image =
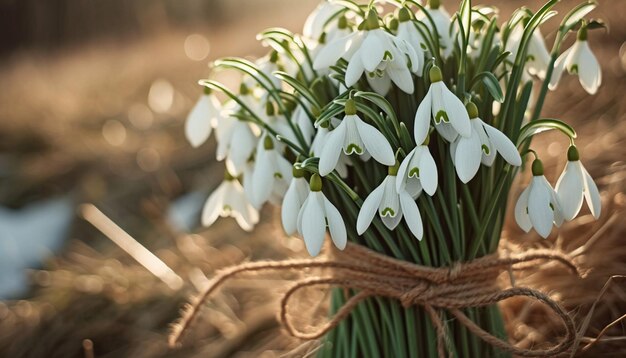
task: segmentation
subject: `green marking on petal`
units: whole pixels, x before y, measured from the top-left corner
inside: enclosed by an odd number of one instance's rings
[[[438,111],[435,117],[435,122],[436,124],[440,124],[443,120],[444,123],[449,123],[449,119],[446,112],[442,110]]]
[[[412,177],[419,178],[420,173],[419,168],[415,167],[413,168],[411,168],[408,174],[408,177]]]
[[[392,208],[386,207],[388,208],[384,208],[381,214],[381,216],[395,216],[395,212]]]
[[[568,70],[570,74],[571,74],[575,75],[579,73],[578,65],[577,64],[573,64],[575,65],[570,66]]]
[[[223,207],[223,211],[227,213],[230,213],[232,211],[232,207],[229,205],[224,205]]]
[[[482,144],[482,149],[485,154],[488,155],[490,154],[490,150],[488,146],[484,144]]]
[[[391,52],[389,51],[385,51],[383,58],[383,61],[393,60],[393,56]]]
[[[279,172],[275,172],[274,174],[274,178],[278,179],[282,179],[283,177],[283,175]]]
[[[351,154],[355,153],[360,155],[363,154],[363,149],[359,146],[356,144],[353,143],[349,144],[346,150],[346,154],[350,155]]]

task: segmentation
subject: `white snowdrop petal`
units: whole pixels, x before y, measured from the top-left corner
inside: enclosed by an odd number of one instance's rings
[[[340,154],[342,153],[342,149],[346,133],[346,123],[342,122],[337,128],[329,133],[321,151],[319,159],[319,172],[321,176],[325,176],[332,172],[335,168],[339,159]]]
[[[550,206],[550,192],[544,185],[540,177],[536,176],[533,177],[528,198],[528,213],[531,222],[537,233],[544,238],[548,237],[551,231],[554,219],[554,213]]]
[[[417,205],[415,201],[406,191],[402,191],[399,195],[401,206],[405,221],[407,224],[412,234],[420,241],[423,237],[423,225],[419,210]]]
[[[442,122],[440,123],[435,125],[435,128],[438,133],[447,141],[451,143],[455,141],[459,135],[458,134],[458,133],[453,126],[449,123],[446,123]]]
[[[384,30],[378,29],[368,31],[359,51],[364,68],[369,72],[374,72],[383,59],[387,48],[385,47]]]
[[[431,119],[432,103],[432,91],[429,90],[427,94],[420,104],[418,108],[415,116],[414,127],[414,138],[417,145],[421,145],[425,140],[429,132]]]
[[[422,186],[424,190],[428,195],[433,196],[436,191],[438,184],[438,172],[437,167],[435,161],[427,147],[421,153],[419,168],[420,168],[420,181]]]
[[[255,207],[259,207],[269,199],[272,189],[274,178],[274,172],[276,169],[276,154],[273,150],[269,151],[263,150],[258,153],[253,174],[253,203]]]
[[[403,215],[402,214],[401,208],[399,206],[397,215],[393,216],[387,216],[381,217],[381,220],[386,227],[390,230],[394,230],[398,225],[402,219]]]
[[[297,185],[297,178],[290,183],[290,185],[285,194],[281,209],[281,219],[282,225],[286,234],[292,235],[296,232],[297,228],[297,223],[298,215],[300,211],[302,203],[300,200],[300,196],[298,192]]]
[[[599,219],[601,212],[601,197],[598,189],[593,179],[584,167],[580,166],[584,174],[584,193],[587,204],[589,207],[591,212],[595,219]]]
[[[412,77],[411,73],[408,68],[403,68],[387,67],[387,73],[393,82],[404,92],[411,95],[414,91],[414,86]]]
[[[389,91],[391,89],[392,83],[391,79],[387,73],[385,72],[382,77],[368,75],[366,76],[368,83],[373,90],[377,93],[383,96],[385,96]]]
[[[408,168],[413,156],[416,151],[418,147],[416,147],[406,156],[400,164],[397,174],[396,179],[396,189],[399,193],[405,185],[408,174]]]
[[[446,88],[446,89],[442,91],[445,110],[448,116],[450,123],[461,136],[467,137],[471,136],[472,129],[469,116],[465,107],[459,98],[454,95],[451,91]]]
[[[395,164],[395,156],[390,144],[384,136],[373,126],[365,123],[359,118],[357,118],[356,123],[360,136],[367,150],[375,160],[382,164],[390,166]]]
[[[235,126],[232,136],[233,143],[230,145],[228,158],[233,164],[233,174],[240,174],[249,158],[253,152],[257,143],[257,139],[252,132],[251,128],[247,123],[239,121]]]
[[[583,192],[584,189],[583,176],[579,161],[568,161],[556,184],[556,191],[558,199],[560,203],[564,219],[569,221],[575,217],[581,209],[584,195]]]
[[[344,37],[338,38],[325,45],[317,54],[314,60],[313,66],[315,70],[322,70],[327,68],[335,64],[342,56],[354,43],[354,38],[356,33],[352,33]]]
[[[224,118],[220,123],[219,127],[216,130],[217,147],[216,152],[216,160],[220,161],[224,160],[228,154],[230,148],[234,126],[237,120],[230,118]]]
[[[306,199],[303,202],[300,211],[298,212],[297,223],[297,229],[298,233],[303,234],[302,228],[302,224],[304,213],[304,208],[307,207],[310,196],[311,195],[307,195]]]
[[[209,197],[205,203],[203,207],[201,218],[202,225],[209,226],[214,223],[219,216],[222,210],[223,201],[225,185],[227,185],[224,181]]]
[[[374,190],[370,193],[363,203],[360,210],[358,215],[356,228],[359,235],[362,235],[370,225],[377,211],[382,199],[384,192],[384,181]]]
[[[483,122],[483,127],[496,150],[508,163],[514,166],[520,166],[522,163],[521,157],[517,148],[513,143],[507,136],[497,129]]]
[[[236,220],[240,227],[246,231],[250,231],[253,229],[254,225],[253,221],[249,214],[249,204],[244,193],[243,188],[239,182],[232,180],[230,185],[231,190],[225,194],[225,201],[231,208],[230,215]]]
[[[324,206],[328,225],[331,238],[334,244],[337,248],[341,250],[345,249],[347,242],[347,233],[344,221],[340,213],[337,209],[328,199],[324,197]]]
[[[357,50],[354,55],[349,62],[346,71],[345,78],[345,82],[346,86],[350,87],[357,83],[364,71],[364,67],[360,55],[361,50]]]
[[[455,154],[455,165],[457,174],[460,180],[464,183],[469,182],[476,174],[480,166],[482,155],[482,150],[480,141],[477,133],[474,130],[469,138],[463,137],[459,138]]]
[[[515,207],[515,219],[517,223],[525,232],[529,232],[532,228],[532,224],[529,217],[527,210],[528,204],[528,198],[530,190],[530,187],[526,187],[519,197]]]
[[[563,73],[565,69],[567,64],[567,60],[571,52],[572,48],[569,48],[560,55],[555,63],[554,68],[549,86],[549,90],[554,90],[557,88]]]
[[[185,123],[185,135],[192,147],[197,147],[204,143],[210,136],[212,129],[212,112],[210,96],[208,95],[202,95],[189,114]]]
[[[598,61],[589,46],[587,41],[580,41],[580,51],[578,61],[578,73],[581,84],[586,91],[592,95],[596,93],[601,83],[602,77],[601,69]]]
[[[322,192],[311,192],[307,201],[306,205],[303,209],[302,220],[301,224],[303,236],[307,250],[311,256],[317,256],[320,252],[323,245],[326,229],[325,213],[324,209],[323,196]]]

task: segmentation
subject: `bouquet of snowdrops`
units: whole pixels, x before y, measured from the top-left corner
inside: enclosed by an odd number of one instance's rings
[[[564,72],[578,76],[584,89],[594,95],[601,82],[601,69],[587,42],[588,31],[600,27],[602,23],[583,19],[597,4],[589,0],[568,11],[560,22],[551,52],[547,48],[539,26],[554,17],[556,0],[549,1],[535,12],[525,7],[517,10],[503,22],[496,8],[462,1],[457,12],[450,15],[438,0],[423,5],[416,1],[374,1],[362,5],[350,0],[338,0],[321,3],[307,19],[301,36],[276,27],[258,34],[259,41],[271,48],[268,55],[253,62],[238,57],[215,60],[214,69],[234,69],[244,74],[238,92],[210,79],[199,81],[206,89],[186,121],[186,136],[194,147],[203,144],[215,129],[218,161],[225,161],[224,182],[207,198],[201,222],[208,227],[219,217],[232,216],[244,230],[252,231],[264,204],[282,205],[282,225],[287,235],[300,235],[312,257],[320,254],[327,232],[337,249],[343,249],[349,241],[393,257],[428,266],[441,267],[493,253],[497,249],[513,180],[527,160],[532,160],[530,184],[517,199],[514,217],[521,228],[548,238],[554,226],[575,218],[585,200],[595,218],[600,215],[599,190],[581,163],[574,129],[560,120],[540,117],[547,91],[555,89]],[[404,308],[392,300],[372,299],[365,302],[325,339],[334,343],[320,355],[379,356],[435,356],[434,329],[421,308]],[[570,143],[565,169],[554,187],[544,177],[542,162],[530,147],[533,136],[548,130],[559,130]],[[458,356],[489,356],[501,354],[451,321],[447,323],[451,343],[449,350]],[[502,319],[496,306],[465,310],[477,325],[497,336],[504,337]],[[336,310],[346,299],[339,289],[332,297],[331,310]],[[571,48],[561,51],[569,34],[577,37]],[[226,94],[224,104],[217,100],[216,92]]]

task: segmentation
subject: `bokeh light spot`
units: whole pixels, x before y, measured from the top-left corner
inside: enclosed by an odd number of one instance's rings
[[[184,51],[188,58],[195,61],[201,61],[205,59],[208,55],[210,51],[210,44],[207,38],[199,34],[191,34],[185,39],[184,46]]]
[[[172,106],[174,98],[174,89],[172,85],[169,81],[162,79],[158,79],[153,82],[150,88],[148,96],[148,104],[152,110],[158,113],[164,113],[168,111]]]
[[[154,118],[153,114],[150,109],[145,105],[140,103],[136,103],[131,106],[128,111],[128,117],[131,124],[136,128],[140,130],[146,130],[150,128],[154,122]]]
[[[155,171],[159,169],[161,164],[161,158],[158,152],[153,148],[143,148],[138,152],[136,160],[139,167],[143,170],[147,172],[151,172]]]
[[[117,146],[121,146],[125,142],[127,135],[125,126],[121,122],[117,120],[109,120],[104,123],[102,130],[102,134],[104,138],[110,145]]]

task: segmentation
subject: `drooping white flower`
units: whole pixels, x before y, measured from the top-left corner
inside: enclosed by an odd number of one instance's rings
[[[341,152],[350,155],[355,153],[361,155],[367,153],[371,155],[375,160],[382,164],[390,166],[395,163],[395,156],[390,144],[380,131],[371,125],[365,123],[356,113],[356,106],[353,99],[349,99],[346,104],[345,111],[346,115],[339,125],[332,131],[329,134],[321,153],[319,161],[319,171],[321,176],[326,176],[336,168]]]
[[[288,235],[292,235],[298,230],[298,215],[305,201],[309,194],[309,184],[304,176],[304,170],[293,168],[293,177],[285,194],[281,210],[281,217],[284,230]]]
[[[212,131],[218,124],[218,117],[220,116],[221,106],[217,98],[216,98],[207,87],[204,94],[199,99],[187,117],[185,124],[185,135],[190,144],[195,148],[203,144],[209,137]]]
[[[540,160],[536,159],[532,165],[533,178],[529,186],[523,191],[518,200],[515,209],[515,219],[519,226],[528,233],[533,227],[541,237],[546,238],[550,235],[553,223],[557,226],[561,225],[563,221],[563,216],[561,207],[556,193],[543,174],[543,166]]]
[[[212,225],[218,217],[233,217],[242,229],[247,231],[251,231],[256,223],[258,223],[259,219],[258,211],[248,202],[242,186],[236,178],[226,172],[224,181],[220,185],[208,198],[203,208],[201,219],[203,225],[208,226]]]
[[[438,174],[437,167],[427,145],[423,144],[415,147],[404,159],[399,168],[396,183],[396,190],[399,192],[405,190],[415,198],[421,193],[422,187],[428,195],[432,196],[436,191],[438,184]]]
[[[444,7],[441,5],[439,0],[429,0],[425,10],[432,19],[439,38],[439,42],[442,53],[445,58],[449,57],[453,51],[453,38],[450,32],[451,22],[451,17]],[[432,25],[425,13],[419,12],[416,17],[426,25],[432,33],[434,33]]]
[[[425,42],[422,36],[411,20],[410,11],[404,7],[399,10],[398,21],[397,38],[401,40],[412,48],[417,58],[417,62],[415,66],[412,66],[414,73],[419,76],[422,75],[425,59],[425,51],[423,47]]]
[[[503,158],[510,164],[514,166],[520,166],[522,162],[518,151],[516,147],[509,138],[497,129],[483,122],[478,116],[478,109],[471,101],[467,106],[468,113],[471,119],[472,129],[472,133],[469,138],[463,137],[459,137],[450,147],[451,153],[458,176],[463,183],[469,182],[477,173],[481,163],[487,166],[491,166],[495,160],[496,153],[500,153]]]
[[[588,93],[592,95],[596,93],[602,81],[602,72],[598,61],[589,46],[587,39],[587,31],[585,25],[579,30],[577,40],[573,46],[560,55],[555,64],[554,72],[551,78],[550,89],[555,90],[565,69],[571,74],[578,75],[581,85]]]
[[[279,204],[288,187],[292,177],[292,165],[275,148],[274,141],[267,133],[257,147],[255,165],[252,176],[254,187],[252,191],[253,197],[252,203],[256,208],[260,208],[266,201],[270,200],[274,203]]]
[[[570,146],[568,153],[568,161],[563,172],[559,178],[556,185],[556,190],[565,220],[571,220],[580,212],[584,198],[593,216],[598,220],[601,210],[601,201],[600,194],[596,185],[590,175],[579,160],[579,153],[575,146]]]
[[[320,125],[318,129],[311,145],[311,155],[314,156],[320,157],[327,140],[331,132],[329,129],[329,123],[327,122]],[[348,166],[350,163],[350,159],[346,154],[342,152],[339,157],[335,169],[342,178],[346,178],[348,174]],[[331,122],[334,122],[335,117]],[[338,119],[337,121],[339,124],[340,122]]]
[[[403,188],[399,191],[396,187],[397,180],[396,176],[397,167],[394,166],[389,168],[389,174],[378,187],[371,192],[362,204],[357,220],[357,232],[360,236],[367,230],[377,212],[387,228],[391,230],[395,229],[403,217],[411,232],[415,237],[421,240],[423,236],[423,225],[418,207],[413,197]]]
[[[298,105],[294,111],[292,116],[292,120],[294,124],[298,127],[303,136],[306,143],[310,145],[315,135],[315,129],[313,125],[312,120],[305,109],[302,105]]]
[[[459,98],[454,95],[444,84],[441,71],[438,67],[433,66],[430,71],[430,76],[431,84],[428,92],[419,106],[415,116],[414,129],[414,136],[417,143],[422,143],[426,138],[428,134],[430,126],[431,118],[434,118],[435,128],[447,141],[452,142],[456,139],[457,135],[466,137],[470,137],[472,132],[470,121],[465,107]]]
[[[257,144],[260,131],[258,127],[251,122],[243,120],[237,117],[231,116],[223,119],[218,123],[217,132],[217,142],[216,159],[220,161],[225,159],[227,170],[235,175],[241,174],[247,162],[252,155]],[[250,110],[257,111],[259,106],[258,102],[249,91],[246,85],[242,84],[239,98]],[[233,112],[242,111],[239,105],[234,105]]]
[[[342,9],[340,5],[329,1],[322,1],[309,15],[305,21],[303,29],[303,36],[310,39],[318,40],[326,30],[324,27],[327,23],[336,12]]]
[[[385,95],[389,89],[391,82],[395,83],[401,90],[407,93],[413,93],[414,87],[410,71],[416,71],[419,60],[412,47],[407,44],[402,40],[380,28],[377,12],[372,9],[369,13],[363,30],[354,32],[346,36],[332,41],[319,52],[314,61],[314,68],[319,71],[335,64],[340,57],[348,61],[345,77],[346,86],[350,87],[360,79],[364,72],[368,73],[366,77],[373,89],[381,95]]]
[[[347,234],[344,221],[340,213],[337,209],[325,196],[322,191],[322,180],[319,175],[315,174],[311,177],[310,184],[310,192],[305,201],[298,215],[298,232],[303,236],[306,248],[311,256],[317,256],[321,250],[326,232],[326,227],[328,227],[332,241],[337,248],[343,250],[347,243]]]
[[[541,79],[545,79],[547,68],[550,62],[550,55],[545,43],[544,39],[538,27],[536,28],[531,36],[528,44],[526,60],[526,67],[529,74],[535,75]],[[506,50],[511,52],[510,58],[514,61],[518,53],[524,31],[524,27],[520,22],[511,33],[506,44]]]

